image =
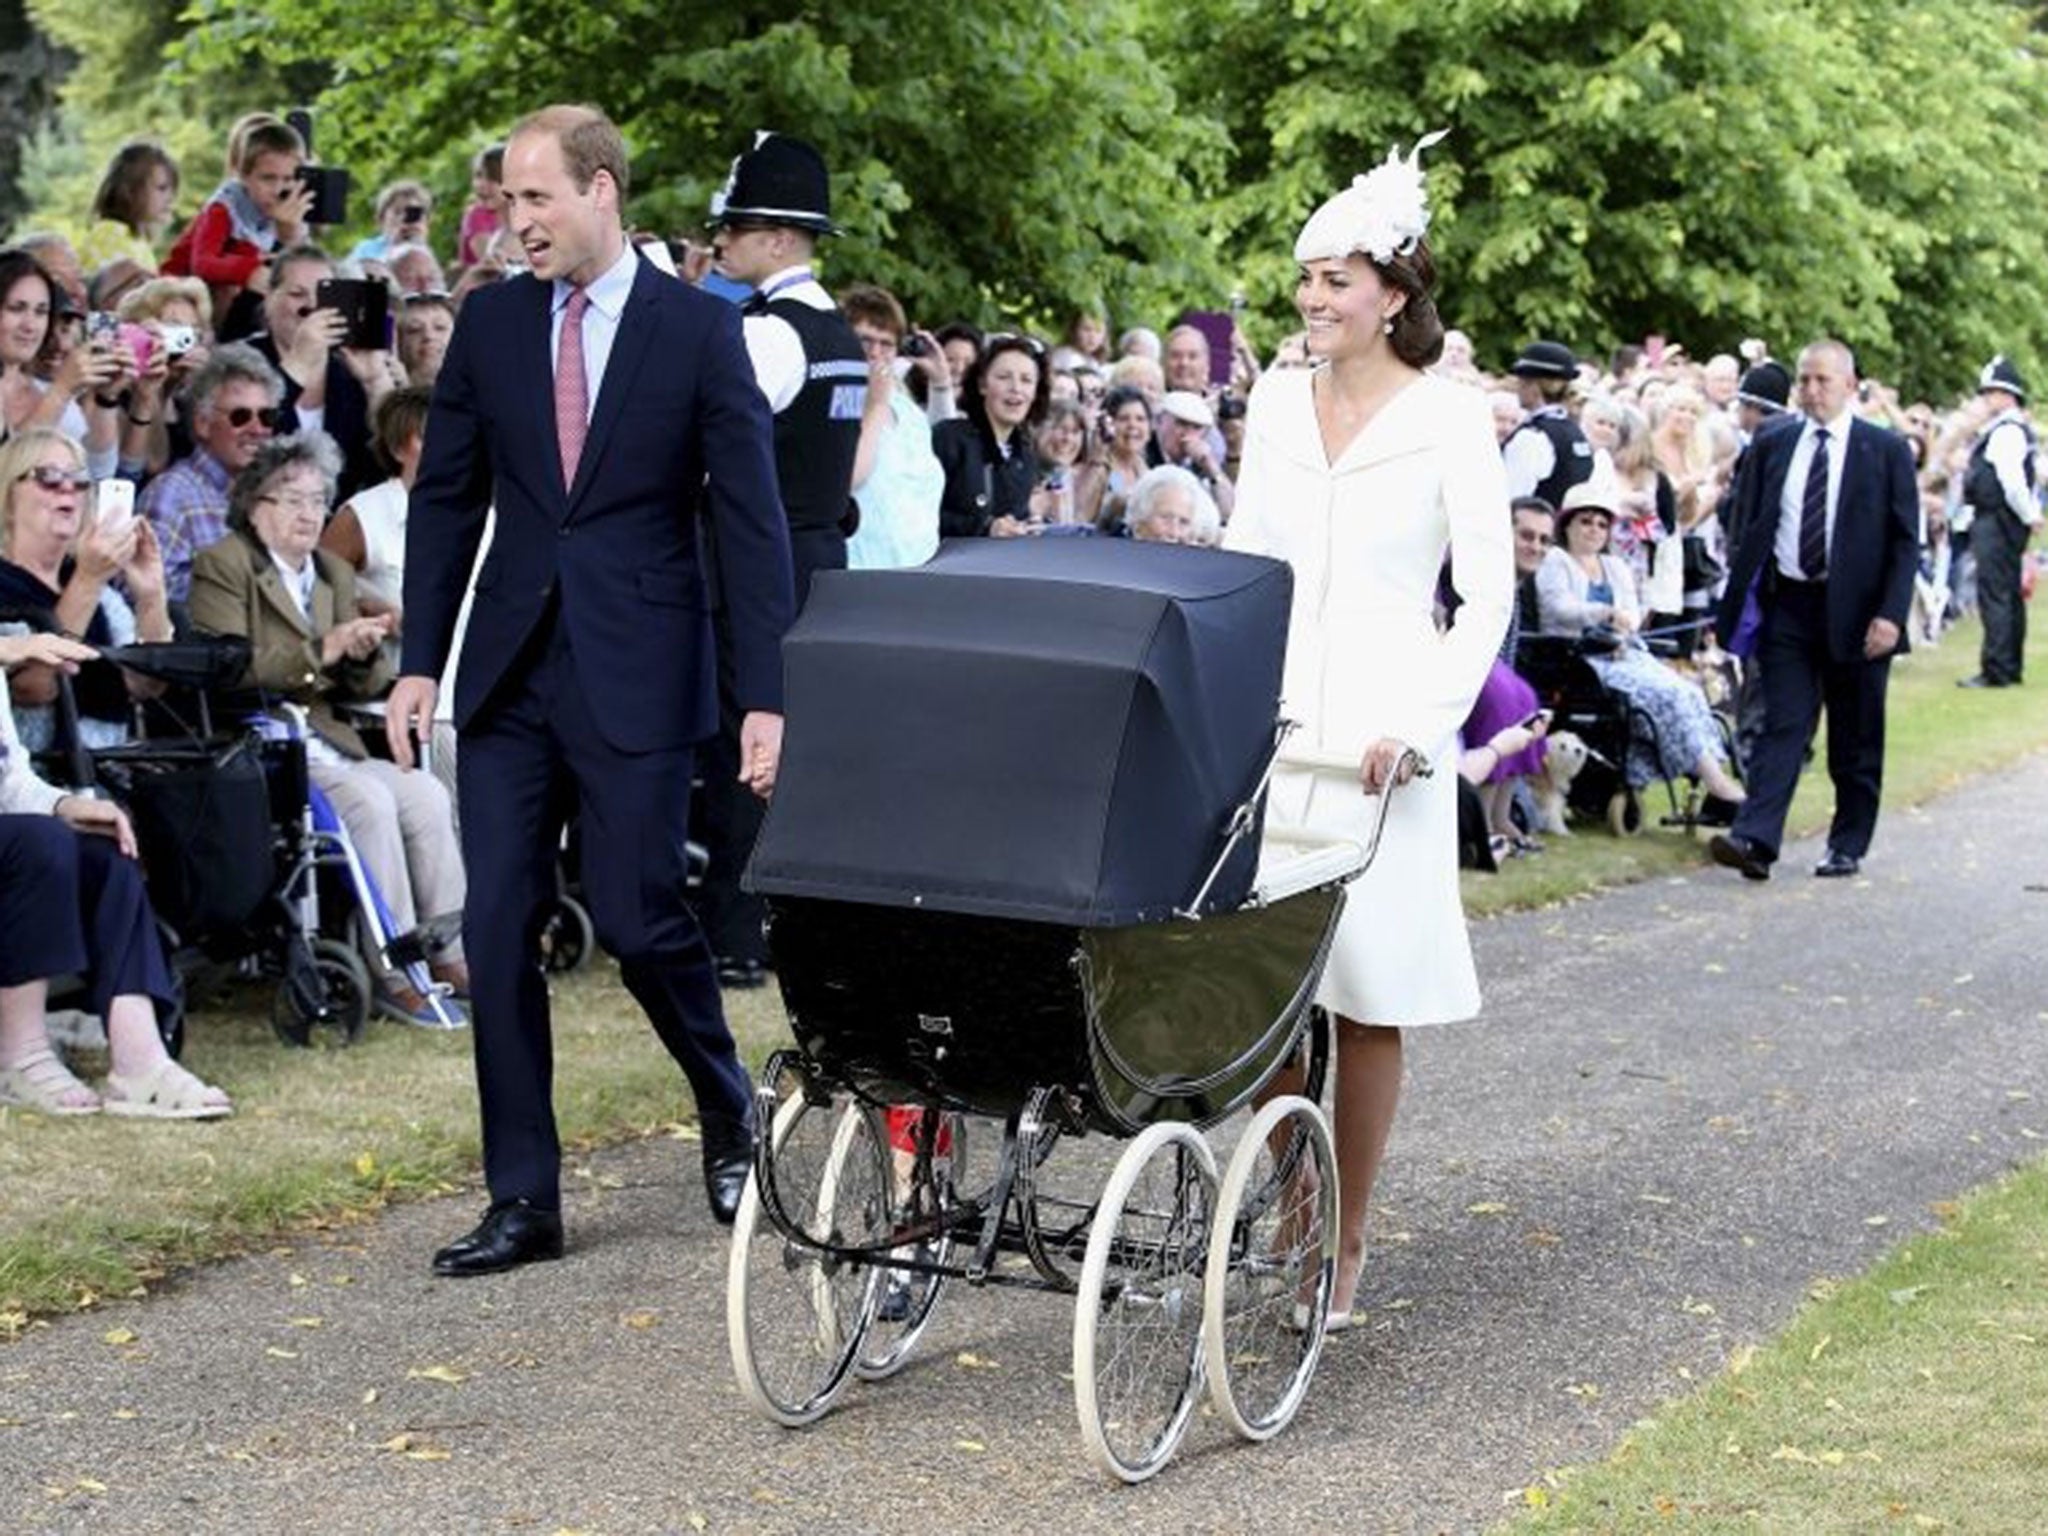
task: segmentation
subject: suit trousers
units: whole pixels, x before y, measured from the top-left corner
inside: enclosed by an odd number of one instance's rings
[[[751,1084],[727,1026],[707,944],[683,896],[693,749],[685,747],[632,754],[605,741],[579,683],[558,598],[485,706],[462,731],[458,763],[463,844],[471,881],[465,928],[472,983],[473,1038],[482,1117],[485,1171],[494,1205],[524,1198],[542,1209],[558,1209],[560,1148],[551,1105],[552,1060],[549,999],[539,953],[539,934],[557,893],[556,859],[566,818],[578,816],[583,888],[600,944],[620,961],[621,978],[692,1085],[708,1149],[740,1145],[750,1133]],[[659,665],[660,658],[621,658],[615,665]]]
[[[1827,637],[1827,592],[1824,584],[1777,579],[1759,640],[1765,720],[1746,778],[1747,799],[1735,816],[1733,832],[1756,843],[1769,859],[1778,857],[1784,825],[1816,726],[1824,709],[1827,723],[1827,766],[1836,796],[1828,846],[1857,860],[1867,853],[1878,817],[1884,753],[1884,712],[1891,658],[1839,662],[1830,655]]]
[[[701,895],[703,920],[714,952],[724,958],[760,961],[767,959],[764,903],[739,888],[758,835],[765,809],[759,798],[739,783],[739,730],[744,717],[732,683],[730,640],[721,610],[716,619],[720,692],[720,731],[704,750],[704,805],[699,827],[708,858]],[[846,539],[838,530],[792,530],[790,534],[797,608],[799,614],[816,571],[846,569]]]
[[[86,976],[92,1011],[104,1020],[113,998],[137,994],[155,1001],[160,1023],[168,1021],[176,993],[138,863],[122,855],[112,839],[80,833],[50,814],[0,814],[0,988],[82,972]]]
[[[2022,681],[2027,612],[2021,593],[2022,564],[2030,530],[2008,507],[2001,507],[1988,511],[1980,510],[1971,525],[1977,572],[1977,600],[1983,626],[1980,671],[1987,682],[2011,685]]]

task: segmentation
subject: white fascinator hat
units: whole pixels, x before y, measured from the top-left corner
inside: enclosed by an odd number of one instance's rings
[[[1411,253],[1429,226],[1429,211],[1420,154],[1447,137],[1447,129],[1423,135],[1404,159],[1397,145],[1390,148],[1385,161],[1322,204],[1302,227],[1293,252],[1296,262],[1346,258],[1356,252],[1380,263]]]

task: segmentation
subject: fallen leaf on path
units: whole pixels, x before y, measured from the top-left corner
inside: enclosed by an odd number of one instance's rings
[[[451,1459],[451,1452],[437,1447],[426,1446],[404,1452],[407,1459],[419,1461],[446,1461]]]
[[[126,1328],[114,1328],[102,1334],[102,1342],[110,1346],[123,1346],[136,1343],[139,1335]]]
[[[298,1352],[276,1346],[268,1346],[265,1351],[266,1357],[288,1360],[295,1360],[301,1357]]]
[[[409,1369],[406,1374],[409,1379],[429,1380],[451,1385],[459,1384],[469,1378],[466,1373],[446,1364],[437,1364],[426,1367]]]
[[[650,1330],[659,1324],[659,1313],[649,1310],[625,1312],[621,1317],[621,1321],[625,1327],[641,1331]]]
[[[1812,1349],[1809,1354],[1809,1363],[1817,1362],[1832,1342],[1832,1335],[1824,1335],[1821,1339]]]
[[[964,1452],[975,1453],[985,1452],[986,1448],[984,1443],[976,1440],[966,1439],[959,1439],[954,1442],[955,1448]]]
[[[1491,1201],[1473,1203],[1466,1207],[1467,1214],[1478,1216],[1492,1216],[1506,1213],[1509,1208],[1506,1203]]]
[[[1001,1368],[1000,1363],[980,1356],[971,1351],[962,1351],[955,1355],[955,1364],[964,1369],[996,1370]]]
[[[363,1406],[370,1406],[377,1402],[380,1394],[377,1388],[366,1389],[360,1400]]]
[[[324,1319],[316,1316],[296,1317],[289,1319],[290,1326],[301,1329],[318,1329],[324,1327]]]

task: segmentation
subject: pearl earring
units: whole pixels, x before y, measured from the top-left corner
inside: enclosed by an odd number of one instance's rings
[[[1388,319],[1383,322],[1382,331],[1384,335],[1392,336],[1395,328],[1393,319]]]

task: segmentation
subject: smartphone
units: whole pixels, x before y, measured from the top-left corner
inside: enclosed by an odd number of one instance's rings
[[[313,189],[313,200],[306,219],[310,225],[337,226],[347,222],[347,200],[351,182],[350,172],[340,167],[301,164],[297,172],[297,179]]]
[[[96,481],[94,489],[94,517],[103,530],[117,536],[126,532],[135,515],[136,488],[134,482],[123,478],[115,477]]]
[[[308,108],[300,107],[288,110],[284,116],[284,122],[300,136],[305,155],[312,156],[315,148],[312,113]]]
[[[343,316],[347,328],[338,345],[355,350],[388,350],[390,343],[390,290],[384,283],[376,280],[331,278],[322,280],[316,286],[315,307],[335,310]]]
[[[86,316],[84,336],[86,344],[110,349],[119,338],[121,323],[117,315],[111,312],[95,311]]]

